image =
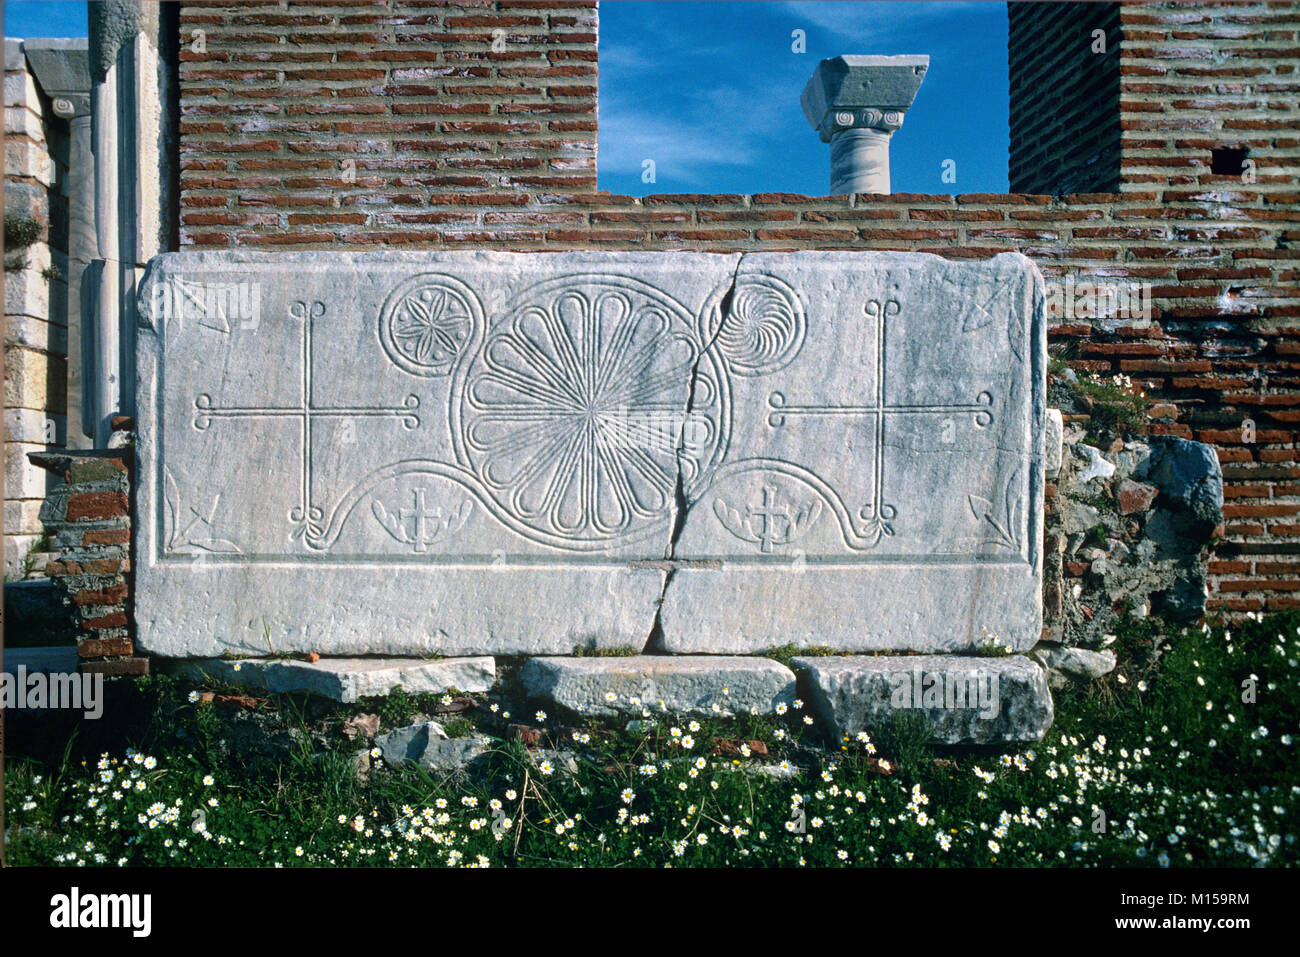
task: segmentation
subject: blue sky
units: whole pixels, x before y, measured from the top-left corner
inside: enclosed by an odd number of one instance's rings
[[[914,104],[891,144],[892,188],[899,192],[1005,192],[1007,188],[1008,105],[1006,4],[1001,2],[911,2],[904,0],[785,2],[664,2],[660,0],[602,0],[600,12],[598,187],[632,195],[669,192],[790,192],[821,195],[828,189],[829,151],[808,125],[799,107],[799,94],[821,58],[844,54],[930,54],[931,65]],[[6,36],[85,36],[86,4],[80,0],[11,0],[5,6]],[[792,52],[792,31],[805,30],[806,53]],[[656,183],[642,182],[643,160],[655,160]],[[942,182],[943,163],[950,159],[956,162],[956,183]]]
[[[53,37],[83,37],[87,35],[87,5],[85,0],[9,0],[4,5],[4,36],[20,38]]]
[[[803,117],[798,97],[820,59],[843,54],[929,54],[930,68],[902,128],[891,140],[891,185],[895,192],[957,193],[1007,191],[1008,112],[1007,9],[1002,2],[653,2],[649,0],[602,0],[600,16],[598,181],[600,188],[635,195],[663,192],[790,192],[820,195],[828,190],[829,152]],[[642,183],[642,161],[655,159],[657,183]],[[806,53],[792,53],[792,30],[806,31]],[[956,184],[941,182],[943,161],[956,161]]]

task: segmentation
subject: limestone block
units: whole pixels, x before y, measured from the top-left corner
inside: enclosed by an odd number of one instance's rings
[[[205,676],[263,691],[281,693],[305,692],[344,703],[352,703],[362,698],[388,695],[399,689],[410,695],[425,693],[440,694],[450,689],[466,692],[487,691],[495,682],[495,664],[491,656],[431,661],[404,659],[348,659],[326,658],[313,662],[295,660],[255,659],[237,660],[219,659],[181,662],[176,666],[181,673],[197,678]]]
[[[654,655],[604,658],[579,658],[539,657],[530,659],[521,670],[520,679],[529,695],[547,698],[573,711],[598,716],[629,715],[640,717],[644,708],[658,714],[731,716],[756,709],[759,714],[772,714],[778,703],[788,703],[795,698],[795,677],[791,671],[774,660],[758,657],[677,657]]]
[[[842,738],[885,723],[895,714],[914,712],[923,716],[932,728],[935,741],[945,744],[1040,740],[1052,723],[1053,705],[1044,670],[1026,657],[894,656],[794,658],[795,669],[806,671],[814,709]]]

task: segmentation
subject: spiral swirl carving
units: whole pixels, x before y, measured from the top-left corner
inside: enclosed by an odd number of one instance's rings
[[[754,275],[743,277],[738,281],[728,309],[722,314],[721,303],[717,308],[714,323],[717,346],[738,376],[758,376],[777,371],[790,363],[802,347],[806,328],[805,314],[797,293],[787,284],[773,276]]]

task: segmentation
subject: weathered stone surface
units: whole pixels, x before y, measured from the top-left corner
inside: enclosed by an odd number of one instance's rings
[[[789,703],[795,699],[795,675],[777,661],[759,657],[703,657],[637,656],[614,658],[532,658],[520,670],[520,679],[528,695],[548,699],[574,711],[597,716],[628,715],[640,717],[645,707],[657,713],[730,716],[756,708],[762,714],[771,714],[779,703]]]
[[[1167,498],[1189,510],[1197,519],[1211,525],[1222,523],[1223,487],[1221,467],[1213,446],[1170,436],[1152,436],[1150,440],[1150,458],[1133,474],[1156,484]]]
[[[344,703],[352,703],[362,698],[388,695],[399,689],[409,694],[440,693],[452,688],[467,692],[487,691],[495,681],[495,662],[491,656],[430,661],[407,659],[324,659],[314,662],[272,659],[178,661],[175,668],[181,673],[195,678],[208,677],[263,691],[282,693],[308,693]]]
[[[1054,672],[1065,677],[1083,680],[1095,679],[1109,673],[1115,668],[1117,660],[1115,652],[1110,650],[1094,651],[1076,647],[1068,647],[1051,644],[1041,644],[1030,651],[1029,655],[1049,670],[1049,680]]]
[[[1060,470],[1062,465],[1064,426],[1062,412],[1058,409],[1048,409],[1045,422],[1044,455],[1044,471],[1048,477],[1054,477]]]
[[[979,645],[986,627],[1027,649],[1040,631],[1045,340],[1041,279],[1029,261],[1012,253],[972,265],[919,254],[817,253],[722,255],[675,253],[171,253],[154,259],[142,288],[138,342],[138,645],[175,658],[266,650],[331,654],[570,654],[578,647],[641,649],[659,631],[663,650],[696,653],[753,651],[793,642],[859,649],[965,650]]]
[[[901,113],[910,108],[929,66],[929,55],[844,55],[821,60],[801,95],[801,106],[808,121],[818,132],[824,142],[830,142],[835,130],[855,126],[866,126],[896,129],[902,122]],[[874,110],[875,115],[869,117],[862,114]]]
[[[1081,482],[1089,467],[1082,455],[1067,454],[1058,482],[1058,514],[1067,542],[1065,572],[1075,579],[1063,596],[1062,629],[1050,638],[1072,646],[1095,647],[1129,615],[1157,614],[1175,623],[1195,620],[1205,611],[1207,570],[1204,548],[1215,525],[1199,516],[1190,503],[1197,492],[1205,506],[1200,514],[1212,519],[1217,513],[1215,494],[1221,486],[1215,453],[1210,447],[1177,439],[1173,445],[1178,458],[1193,465],[1185,469],[1183,481],[1159,482],[1180,473],[1164,462],[1167,439],[1148,435],[1142,441],[1110,442],[1108,458],[1115,471],[1107,484]],[[1115,507],[1098,509],[1091,504],[1110,491]],[[1063,397],[1058,390],[1052,397],[1059,402]]]
[[[375,746],[381,750],[384,760],[393,765],[416,763],[427,769],[442,772],[456,772],[486,753],[490,747],[482,736],[448,738],[442,726],[435,720],[398,729],[375,739]]]
[[[442,725],[436,721],[427,721],[397,729],[381,736],[376,740],[376,745],[382,749],[386,760],[395,763],[406,760],[417,760],[424,752],[430,741],[444,740],[448,737]]]
[[[1087,464],[1079,473],[1078,480],[1080,484],[1085,484],[1095,479],[1109,479],[1115,472],[1115,465],[1105,458],[1099,449],[1085,444],[1077,444],[1074,451],[1086,460]]]
[[[1118,510],[1121,515],[1129,515],[1142,513],[1148,510],[1151,506],[1159,492],[1156,487],[1148,484],[1135,482],[1130,479],[1122,479],[1116,487],[1116,499]]]
[[[688,510],[673,554],[678,560],[717,563],[715,568],[678,568],[667,585],[661,615],[663,650],[679,653],[750,653],[789,643],[846,650],[971,651],[981,646],[986,630],[1000,634],[1016,651],[1031,648],[1041,632],[1041,605],[1045,335],[1041,310],[1041,279],[1026,259],[1010,255],[952,269],[925,255],[861,258],[849,252],[807,257],[756,254],[741,261],[734,312],[746,304],[740,292],[776,276],[801,293],[808,319],[797,363],[761,378],[736,378],[731,392],[733,453],[708,487],[687,490]]]
[[[854,657],[803,657],[794,659],[795,668],[807,674],[814,709],[840,735],[851,735],[888,721],[892,715],[915,710],[931,724],[935,741],[947,744],[1004,741],[1039,741],[1052,723],[1053,705],[1043,669],[1025,657],[891,656],[858,656]]]

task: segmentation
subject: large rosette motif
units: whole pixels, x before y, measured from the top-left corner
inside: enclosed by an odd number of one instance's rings
[[[687,311],[663,293],[640,281],[614,276],[581,276],[550,280],[526,290],[492,327],[466,372],[453,427],[460,455],[513,526],[536,540],[565,548],[596,550],[639,539],[663,527],[673,514],[679,474],[688,494],[722,458],[729,421],[726,386],[718,359],[702,352]]]

